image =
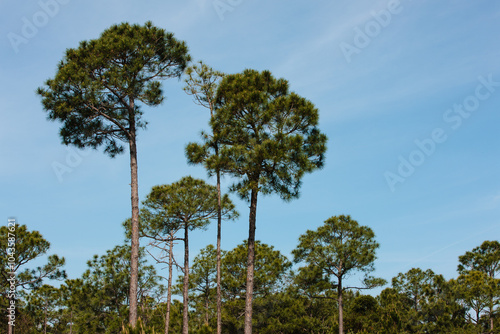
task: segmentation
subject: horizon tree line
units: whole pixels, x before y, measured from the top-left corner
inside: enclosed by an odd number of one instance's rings
[[[348,279],[343,283],[342,303],[339,303],[338,278],[329,264],[355,258],[361,260],[374,255],[376,243],[368,227],[360,225],[348,216],[336,216],[328,219],[315,230],[307,230],[299,239],[291,260],[272,246],[256,241],[255,277],[253,293],[255,310],[253,329],[255,333],[317,333],[343,330],[352,333],[494,333],[498,331],[500,295],[500,242],[488,240],[459,257],[457,269],[458,277],[448,280],[429,269],[413,268],[392,278],[391,285],[375,296],[359,294],[358,286],[353,289],[349,287],[356,279]],[[100,256],[96,255],[87,262],[88,268],[79,279],[64,277],[61,263],[54,269],[49,263],[40,267],[56,276],[43,275],[35,277],[36,283],[32,288],[19,291],[18,312],[16,319],[16,332],[30,333],[131,333],[126,326],[130,302],[128,298],[130,247],[127,241]],[[166,288],[160,273],[146,261],[148,250],[141,247],[139,260],[138,333],[158,333],[167,329],[165,315],[166,307],[171,308],[170,331],[182,332],[184,303],[176,299],[172,301],[165,300]],[[216,331],[216,247],[209,245],[199,251],[188,274],[189,332],[194,333],[208,333]],[[243,316],[245,308],[247,240],[233,248],[221,253],[221,285],[223,309],[222,328],[225,333],[243,333],[245,324]],[[29,253],[35,259],[47,253],[48,248],[41,248],[34,254],[28,246],[44,245],[48,243],[39,232],[29,230],[22,224],[20,228],[27,237],[19,244],[23,257]],[[323,240],[329,237],[334,245],[344,241],[345,247],[328,248],[329,243],[323,242],[321,249],[304,253],[304,245],[313,240]],[[373,268],[373,261],[352,269],[349,276],[368,278]],[[172,288],[174,294],[184,296],[185,272],[181,274]],[[18,268],[23,274],[36,273],[39,269],[30,268],[31,259]],[[4,281],[0,301],[0,305],[6,305],[8,288]],[[344,235],[364,229],[362,235],[342,239],[339,232]],[[58,279],[63,282],[58,288],[48,284],[47,279]],[[368,240],[368,246],[352,247],[356,242]],[[5,321],[0,328],[0,333],[8,333]],[[125,223],[126,233],[130,237],[129,226]],[[300,266],[294,269],[293,262]]]

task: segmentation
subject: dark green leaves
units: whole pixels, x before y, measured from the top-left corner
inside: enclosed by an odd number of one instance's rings
[[[500,272],[500,243],[497,241],[484,241],[480,246],[475,248],[471,251],[466,252],[465,254],[459,257],[459,262],[458,271],[462,274],[468,271],[473,270],[481,271],[492,277],[496,277]]]
[[[142,113],[139,102],[148,106],[158,106],[163,100],[160,79],[180,76],[190,59],[186,44],[175,39],[172,34],[154,26],[149,22],[142,26],[124,23],[110,27],[98,39],[81,42],[79,48],[67,50],[65,56],[58,66],[58,70],[55,77],[47,81],[45,87],[41,87],[36,91],[42,98],[42,103],[50,120],[60,120],[63,124],[60,133],[64,144],[71,144],[81,148],[88,146],[94,148],[105,144],[105,152],[112,156],[123,152],[123,147],[119,142],[130,140],[135,134],[136,128],[144,128],[147,123],[141,119]]]
[[[357,271],[363,272],[367,275],[374,270],[373,264],[376,258],[375,252],[379,245],[375,240],[373,231],[368,226],[361,226],[349,216],[340,215],[327,219],[324,224],[314,231],[309,230],[299,238],[299,244],[296,249],[292,252],[295,258],[295,262],[305,261],[310,267],[309,271],[314,272],[328,278],[333,276],[338,280]],[[372,278],[374,277],[365,276],[365,287],[369,288],[385,284],[384,280]]]
[[[288,259],[272,246],[255,241],[255,258],[254,287],[253,292],[255,296],[264,297],[278,291],[283,284],[284,280],[289,273],[292,264]],[[226,294],[225,298],[229,299],[244,298],[246,289],[247,261],[247,241],[232,250],[225,253],[222,262],[223,271],[222,286]]]
[[[154,186],[147,198],[143,203],[145,208],[155,219],[148,221],[154,225],[152,229],[171,228],[177,225],[188,225],[190,229],[193,229],[205,226],[209,223],[209,219],[217,218],[217,191],[215,186],[208,185],[202,180],[193,178],[189,176],[183,178],[177,182],[167,185]],[[222,197],[222,214],[223,219],[235,219],[238,215],[233,204],[227,195]]]
[[[38,259],[46,254],[50,247],[50,243],[37,231],[29,231],[26,225],[17,225],[15,232],[15,250],[14,257],[15,259],[13,268],[8,267],[7,261],[8,257],[7,248],[4,246],[0,248],[0,275],[5,285],[8,284],[7,278],[9,278],[8,272],[17,272],[17,278],[16,285],[25,288],[32,289],[41,286],[44,279],[62,279],[66,277],[65,271],[60,269],[65,265],[65,259],[54,255],[48,256],[46,263],[33,269],[29,269],[24,266],[30,262]],[[0,245],[8,245],[9,230],[5,225],[0,228]]]
[[[252,189],[268,194],[274,192],[278,193],[282,199],[289,200],[298,196],[302,176],[306,173],[323,166],[327,137],[318,130],[318,111],[310,101],[288,91],[288,82],[283,79],[275,79],[269,71],[258,72],[254,70],[246,70],[242,73],[224,76],[217,93],[216,112],[211,120],[211,124],[215,138],[220,145],[219,155],[224,158],[218,162],[222,170],[240,179],[231,188],[238,192],[242,198],[247,198]],[[194,153],[201,154],[202,151],[191,148]]]

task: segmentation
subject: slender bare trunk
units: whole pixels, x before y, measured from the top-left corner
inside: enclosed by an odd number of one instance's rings
[[[8,334],[13,334],[13,326],[11,325],[11,321],[12,321],[9,317],[8,319]]]
[[[338,295],[338,300],[339,320],[339,334],[343,334],[344,333],[343,314],[343,295],[342,280],[339,276],[337,289]]]
[[[169,269],[168,283],[167,290],[167,306],[165,318],[165,334],[168,334],[169,332],[170,311],[171,307],[171,289],[172,285],[173,269],[173,251],[174,235],[172,234],[170,235],[169,256],[169,263],[168,261]]]
[[[494,307],[494,298],[495,297],[491,296],[490,297],[489,313],[490,331],[492,333],[494,333],[494,321],[493,317]],[[493,279],[495,279],[494,271],[492,271],[488,273],[488,276]]]
[[[249,223],[248,254],[247,263],[246,297],[245,304],[245,311],[244,334],[252,334],[252,313],[253,291],[254,271],[255,249],[255,241],[256,219],[257,200],[258,190],[252,190],[251,195],[250,206]]]
[[[209,292],[208,283],[207,285],[207,289],[205,293],[205,324],[208,328],[209,324]]]
[[[139,244],[139,207],[138,184],[137,148],[136,143],[134,105],[132,101],[130,107],[129,121],[130,125],[129,136],[131,179],[131,204],[132,208],[131,229],[131,259],[130,280],[129,301],[130,299],[129,322],[134,329],[137,322],[137,310],[138,272]]]
[[[494,317],[493,319],[494,306],[490,304],[489,309],[489,317],[490,333],[494,333]],[[493,300],[493,297],[489,297],[492,298]]]
[[[48,333],[47,332],[47,318],[48,304],[48,300],[45,301],[44,319],[44,334]]]
[[[183,292],[183,323],[182,334],[188,334],[188,312],[189,308],[188,303],[188,295],[189,273],[189,255],[188,232],[188,225],[185,221],[185,231],[184,242],[185,246],[184,259],[184,269]]]
[[[12,324],[14,323],[16,314],[16,310],[14,308],[14,318],[12,318],[8,317],[8,334],[13,334],[14,332],[14,327]],[[6,300],[8,300],[10,306],[11,299],[10,298]],[[17,290],[17,285],[14,285],[14,289]],[[14,293],[15,294],[17,295],[17,293],[15,290]],[[10,312],[9,310],[9,314],[10,316]]]
[[[72,332],[73,320],[73,310],[71,306],[70,317],[70,330],[69,334],[70,334],[74,333]]]
[[[221,286],[221,223],[222,219],[221,196],[220,171],[217,171],[217,208],[217,238],[216,270],[216,290],[217,298],[216,296],[217,312],[217,334],[222,334],[222,315]]]

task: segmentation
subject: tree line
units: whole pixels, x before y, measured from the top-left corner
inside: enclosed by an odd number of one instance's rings
[[[384,280],[371,277],[377,244],[369,227],[360,225],[348,216],[336,216],[328,219],[315,230],[308,230],[300,237],[290,259],[272,246],[256,241],[253,295],[253,332],[261,333],[336,333],[342,327],[349,333],[497,333],[499,324],[498,311],[500,300],[500,245],[499,241],[486,241],[458,258],[457,278],[448,280],[429,269],[413,268],[392,278],[391,283],[376,296],[361,293],[360,287],[370,288],[377,284],[387,284]],[[140,235],[144,238],[150,238],[150,242],[139,250],[138,323],[135,329],[128,327],[130,271],[130,219],[123,223],[127,238],[123,245],[118,245],[104,254],[95,256],[87,262],[87,269],[80,278],[68,279],[63,269],[64,259],[54,255],[48,256],[46,265],[30,269],[30,262],[47,254],[50,244],[38,231],[29,231],[25,225],[21,225],[18,233],[20,240],[19,256],[25,260],[19,268],[21,277],[15,333],[85,334],[91,333],[181,333],[183,328],[185,304],[185,291],[188,291],[189,329],[191,333],[214,333],[217,328],[217,248],[211,244],[198,251],[186,277],[185,266],[175,260],[167,261],[168,269],[159,271],[147,261],[169,259],[171,237],[158,243],[161,233],[155,234],[151,228]],[[247,240],[230,250],[221,252],[221,274],[220,285],[222,306],[221,321],[223,333],[243,333],[246,289]],[[2,280],[1,308],[4,317],[8,301],[6,294],[7,284]],[[172,281],[171,269],[177,267],[181,273],[176,282]],[[2,322],[1,333],[7,333],[7,324]],[[8,275],[2,262],[2,277]],[[313,251],[309,248],[311,241],[317,246]],[[364,282],[359,286],[350,286],[354,282]],[[60,286],[50,285],[59,279]],[[172,294],[181,297],[170,299]]]

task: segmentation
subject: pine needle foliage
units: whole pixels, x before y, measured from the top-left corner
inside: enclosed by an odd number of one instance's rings
[[[115,25],[104,31],[98,39],[81,42],[78,48],[71,48],[67,50],[63,59],[58,65],[56,76],[46,81],[45,86],[38,88],[37,92],[42,98],[43,107],[48,113],[48,120],[63,122],[60,132],[63,143],[74,145],[80,148],[89,147],[96,148],[103,145],[106,153],[112,157],[123,152],[124,148],[120,142],[128,142],[137,128],[145,128],[147,123],[142,117],[141,103],[147,106],[158,106],[164,99],[160,80],[175,77],[179,78],[190,59],[186,44],[174,38],[174,35],[148,22],[143,26],[126,23]]]

